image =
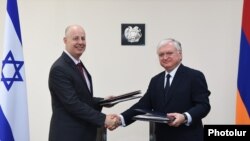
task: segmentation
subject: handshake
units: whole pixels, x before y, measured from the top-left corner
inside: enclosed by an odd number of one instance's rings
[[[110,115],[106,115],[105,124],[105,128],[107,128],[111,131],[115,129],[119,126],[122,125],[121,118],[120,119],[119,115],[113,114],[108,114]]]

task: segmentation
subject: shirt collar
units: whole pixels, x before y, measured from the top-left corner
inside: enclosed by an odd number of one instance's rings
[[[175,75],[178,68],[179,68],[180,64],[170,72],[165,71],[165,76],[166,78],[167,74],[170,74],[173,79]]]
[[[72,59],[75,64],[77,64],[81,62],[81,61],[76,59],[65,49],[64,48],[64,52]]]

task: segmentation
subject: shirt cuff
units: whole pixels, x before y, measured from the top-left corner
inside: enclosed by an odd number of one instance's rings
[[[121,120],[121,126],[125,127],[126,126],[124,118],[122,115],[119,115],[119,116]]]
[[[191,124],[192,120],[192,119],[191,115],[187,112],[183,113],[186,114],[187,118],[187,123],[186,121],[185,125],[188,126]]]

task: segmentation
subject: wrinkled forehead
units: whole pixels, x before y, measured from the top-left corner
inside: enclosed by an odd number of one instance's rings
[[[171,43],[163,44],[158,48],[157,49],[157,53],[159,54],[169,52],[167,53],[177,51],[177,48],[172,44],[174,43],[169,42]]]
[[[157,47],[158,48],[164,47],[167,46],[171,46],[177,49],[177,50],[181,50],[181,43],[178,41],[174,39],[170,38],[169,39],[165,39],[161,41],[160,42]]]

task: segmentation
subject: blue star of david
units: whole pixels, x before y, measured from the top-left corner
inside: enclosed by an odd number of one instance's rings
[[[9,51],[9,52],[6,56],[4,60],[2,62],[2,71],[1,76],[2,74],[1,82],[2,80],[7,90],[9,91],[15,80],[16,81],[23,81],[22,77],[20,73],[21,72],[19,72],[22,67],[24,63],[24,61],[19,61],[15,60],[13,55],[11,51]],[[7,66],[5,65],[13,65],[14,69],[14,71],[13,76],[10,76],[8,77],[7,73],[10,73],[8,72],[4,72],[6,73],[5,75],[3,71],[5,69],[3,68]]]

